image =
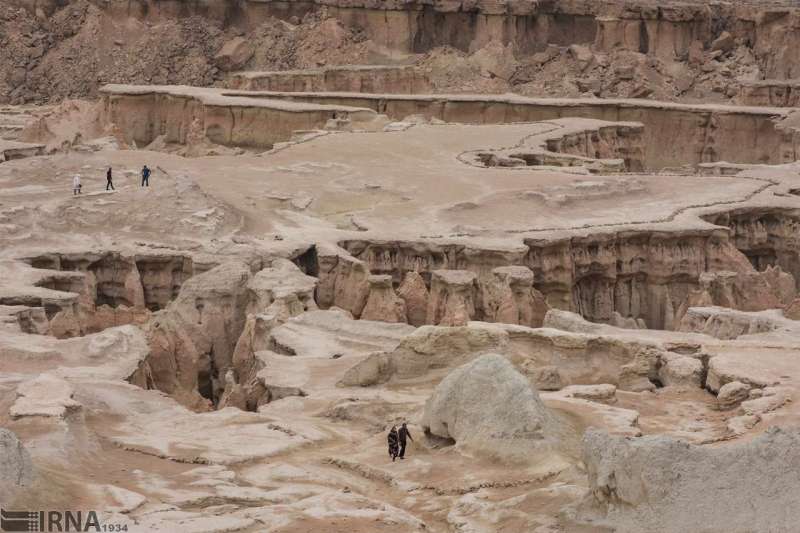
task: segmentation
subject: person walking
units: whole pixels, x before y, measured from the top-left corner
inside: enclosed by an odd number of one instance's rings
[[[399,444],[399,458],[403,461],[406,448],[407,438],[413,442],[413,438],[410,433],[405,422],[403,422],[398,432]]]
[[[142,179],[141,186],[144,187],[149,187],[149,178],[151,174],[151,170],[146,166],[148,165],[144,165],[142,171],[141,170]]]
[[[73,178],[73,196],[81,194],[81,178],[80,174],[76,174]]]
[[[112,169],[110,166],[107,171],[106,178],[107,176],[107,182],[106,191],[110,190],[108,189],[110,188],[111,190],[115,190],[112,180]]]
[[[393,463],[398,455],[398,434],[396,426],[392,426],[392,427],[388,435],[388,444],[389,454],[393,461]]]

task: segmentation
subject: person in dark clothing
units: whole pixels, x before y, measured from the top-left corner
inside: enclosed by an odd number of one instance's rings
[[[404,457],[406,446],[407,438],[413,442],[413,438],[410,433],[405,422],[404,422],[398,432],[399,444],[399,457],[401,460],[405,458]]]
[[[394,462],[398,454],[398,433],[396,427],[397,426],[393,426],[390,431],[388,435],[388,442],[389,454],[393,462]]]
[[[106,178],[107,176],[107,183],[106,190],[110,190],[108,189],[115,190],[112,180],[112,169],[110,166],[107,171]]]
[[[144,187],[146,186],[149,187],[149,178],[151,174],[151,170],[145,165],[142,170],[141,172],[142,178],[141,186]]]

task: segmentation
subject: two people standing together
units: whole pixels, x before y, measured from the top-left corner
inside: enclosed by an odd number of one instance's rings
[[[393,425],[388,435],[388,440],[389,454],[394,462],[398,456],[403,461],[407,443],[407,439],[409,439],[413,442],[414,440],[409,431],[405,422],[403,422],[399,431],[396,426]]]

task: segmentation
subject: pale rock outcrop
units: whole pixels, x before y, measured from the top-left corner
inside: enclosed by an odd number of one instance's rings
[[[769,317],[756,315],[751,313],[718,307],[690,307],[683,317],[678,328],[678,331],[703,333],[719,339],[727,340],[734,339],[742,335],[748,335],[774,331],[780,327],[776,320]]]
[[[577,518],[628,533],[684,533],[688,531],[725,531],[733,533],[748,533],[756,531],[793,531],[800,520],[800,507],[798,503],[798,472],[800,468],[800,432],[795,429],[772,428],[752,441],[725,444],[718,447],[698,446],[667,436],[647,436],[634,439],[612,436],[598,429],[589,429],[584,437],[584,457],[589,483],[589,492],[577,510]]]
[[[247,317],[241,334],[236,342],[232,356],[232,373],[226,374],[225,389],[222,397],[225,405],[232,405],[243,409],[256,406],[262,399],[265,389],[256,376],[263,366],[256,352],[270,348],[270,331],[288,320],[305,312],[317,310],[314,295],[318,280],[305,274],[292,262],[287,259],[278,258],[273,260],[270,266],[257,272],[247,286],[249,294],[246,313]]]
[[[41,417],[64,418],[68,413],[80,409],[81,404],[73,399],[74,392],[73,388],[66,380],[48,373],[45,373],[34,379],[20,384],[17,388],[17,399],[11,407],[9,413],[13,420],[25,417]]]
[[[398,296],[405,302],[406,311],[408,323],[418,327],[426,324],[427,316],[427,310],[429,298],[429,292],[421,275],[417,272],[409,270],[406,274],[400,286],[397,291]]]
[[[4,428],[0,428],[0,481],[0,504],[8,504],[19,490],[32,485],[34,478],[34,471],[30,455],[14,433]]]
[[[383,352],[379,352],[371,355],[366,358],[346,371],[342,378],[337,384],[342,387],[355,386],[366,387],[388,382],[396,372],[393,362],[392,354]]]
[[[733,408],[740,404],[744,400],[748,399],[751,387],[739,381],[734,381],[727,383],[720,388],[717,397],[718,408],[725,410]]]
[[[427,322],[434,325],[451,326],[464,326],[475,316],[477,288],[476,282],[477,278],[476,274],[470,271],[458,270],[436,270],[431,273],[431,288],[427,314]]]
[[[564,396],[569,397],[595,401],[612,403],[616,401],[616,393],[617,387],[611,384],[600,384],[596,385],[570,385],[564,388],[560,391]]]
[[[704,370],[703,361],[698,358],[666,351],[661,355],[661,365],[659,369],[659,379],[664,386],[674,386],[690,388],[699,388],[703,386]]]
[[[618,387],[625,390],[636,392],[656,389],[652,379],[657,376],[657,369],[659,365],[663,351],[651,346],[641,346],[632,351],[632,359],[628,362],[620,366],[620,371],[618,381]]]
[[[490,352],[502,352],[508,347],[509,336],[503,330],[492,328],[423,326],[417,329],[400,342],[396,349],[390,352],[380,352],[372,354],[348,370],[338,384],[342,386],[370,386],[388,381],[395,376],[400,379],[424,376],[431,369],[453,367]]]
[[[666,352],[656,344],[631,340],[608,333],[615,330],[609,326],[589,323],[573,313],[550,310],[546,317],[558,317],[566,319],[561,325],[591,331],[586,333],[560,330],[549,327],[535,329],[508,325],[491,325],[508,332],[515,363],[539,390],[556,390],[571,384],[588,384],[605,383],[612,384],[623,390],[633,391],[652,390],[659,378],[658,370]],[[553,322],[548,319],[546,325]]]
[[[499,323],[472,322],[464,327],[423,326],[406,337],[394,350],[375,353],[358,363],[345,374],[339,384],[366,386],[385,382],[393,378],[401,379],[418,378],[445,368],[452,368],[487,353],[498,353],[508,356],[515,366],[540,390],[557,390],[569,385],[610,384],[627,391],[653,390],[659,378],[659,369],[666,352],[654,344],[618,338],[612,335],[575,333],[546,328],[535,328]]]
[[[407,321],[405,301],[396,294],[392,285],[392,275],[372,275],[368,278],[369,288],[369,295],[366,303],[361,315],[361,320],[371,320],[389,322],[399,322],[406,323]]]
[[[248,289],[250,296],[247,308],[247,314],[266,313],[296,315],[302,312],[317,308],[314,298],[314,292],[318,282],[316,278],[304,274],[292,261],[282,258],[272,260],[270,266],[257,272],[248,284]]]
[[[728,349],[710,349],[705,387],[712,392],[718,393],[725,384],[737,381],[748,385],[751,389],[755,388],[764,389],[778,385],[784,380],[783,376],[792,371],[784,365],[796,357],[796,351],[789,349],[749,349],[745,346]]]
[[[781,386],[771,386],[760,389],[750,389],[748,399],[741,402],[740,407],[745,416],[751,416],[760,417],[760,415],[774,411],[792,400],[792,388]]]
[[[527,267],[521,266],[495,267],[490,279],[481,283],[483,308],[486,320],[490,322],[499,322],[511,324],[518,324],[533,327],[541,327],[545,316],[549,308],[542,294],[533,287],[534,276],[532,271]]]
[[[260,395],[249,394],[247,399],[249,406],[256,406],[290,396],[307,396],[302,388],[308,381],[307,371],[298,367],[297,362],[286,356],[267,350],[257,353],[258,359],[263,362],[263,367],[258,373],[255,381],[257,385],[252,388],[262,391]]]
[[[454,440],[458,447],[467,452],[486,456],[506,462],[521,463],[535,461],[544,451],[557,451],[563,444],[569,432],[568,426],[546,407],[533,387],[504,357],[490,353],[452,371],[437,387],[426,403],[422,423],[426,432],[441,438]]]
[[[602,330],[602,326],[588,321],[576,313],[554,308],[547,311],[543,321],[542,327],[577,333],[598,333]]]

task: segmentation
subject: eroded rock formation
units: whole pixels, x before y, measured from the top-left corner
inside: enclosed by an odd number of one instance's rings
[[[405,276],[397,292],[399,297],[405,302],[406,312],[409,324],[416,326],[420,326],[426,324],[429,298],[429,291],[423,279],[417,272],[410,271],[405,274]]]
[[[196,408],[210,407],[218,401],[225,387],[224,378],[232,363],[234,348],[239,337],[244,329],[249,292],[248,287],[252,274],[250,267],[244,263],[232,261],[193,277],[184,284],[178,297],[156,318],[147,325],[148,340],[151,350],[147,361],[155,387],[173,396],[186,405]]]
[[[407,322],[406,306],[405,301],[396,294],[392,284],[392,276],[388,275],[372,275],[368,278],[369,288],[369,294],[364,308],[361,314],[361,319],[368,320],[375,320],[389,322]]]
[[[437,387],[426,403],[421,424],[427,432],[440,438],[454,441],[458,447],[469,453],[484,455],[506,462],[517,463],[541,461],[543,453],[564,453],[569,448],[567,423],[560,419],[543,404],[536,390],[506,359],[498,355],[485,355],[452,371]]]
[[[485,320],[491,322],[498,322],[536,327],[541,327],[548,308],[543,295],[533,287],[534,277],[533,273],[529,268],[520,266],[497,267],[492,271],[493,279],[482,285],[483,293],[482,300]]]
[[[477,292],[476,275],[468,271],[444,270],[436,270],[431,273],[431,288],[427,314],[427,322],[434,325],[451,326],[464,326],[476,315],[476,304]]]
[[[440,324],[445,316],[454,324],[462,324],[471,319],[486,320],[537,326],[547,307],[573,310],[592,321],[610,323],[630,328],[676,329],[688,307],[715,305],[750,311],[786,306],[796,294],[794,277],[779,266],[766,265],[763,271],[756,270],[746,256],[738,250],[721,230],[685,233],[627,232],[592,235],[561,241],[527,241],[528,251],[523,257],[520,253],[435,246],[424,248],[417,243],[345,242],[344,246],[365,263],[347,260],[345,271],[329,270],[320,276],[324,286],[340,283],[348,286],[352,265],[375,272],[389,273],[399,282],[412,265],[416,274],[431,279],[426,324]],[[359,309],[350,302],[361,289],[343,294],[339,301],[326,295],[326,300],[341,307]],[[531,303],[523,303],[527,289],[528,279],[532,284]],[[532,278],[522,271],[532,270]],[[452,293],[452,303],[444,305]]]
[[[670,437],[649,436],[633,439],[611,436],[599,430],[589,430],[584,438],[584,461],[587,467],[590,491],[582,506],[584,515],[596,518],[603,524],[631,532],[662,531],[666,533],[696,530],[699,516],[711,529],[737,532],[783,530],[800,518],[797,508],[796,470],[800,467],[800,456],[794,452],[800,442],[800,436],[795,430],[774,428],[751,441],[727,444],[718,447],[696,446]]]

